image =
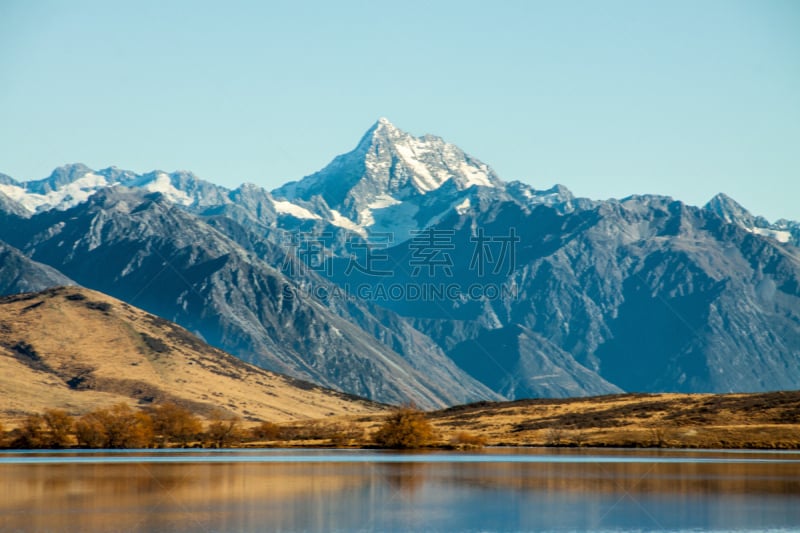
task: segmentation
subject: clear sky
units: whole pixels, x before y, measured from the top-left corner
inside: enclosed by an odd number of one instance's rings
[[[121,2],[0,0],[0,171],[22,180],[42,178],[61,163],[82,162],[96,169],[113,165],[138,171],[187,169],[210,181],[233,187],[246,180],[270,188],[320,169],[335,155],[352,149],[364,131],[382,115],[412,134],[437,133],[493,167],[504,180],[521,179],[541,189],[560,182],[582,197],[605,198],[640,193],[667,194],[697,206],[723,190],[757,214],[800,220],[800,0],[598,1],[359,1],[229,2],[139,1]]]

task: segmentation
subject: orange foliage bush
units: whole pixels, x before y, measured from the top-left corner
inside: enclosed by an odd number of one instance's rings
[[[398,449],[411,449],[423,447],[432,443],[434,439],[434,433],[433,428],[422,412],[412,406],[399,407],[394,413],[389,415],[383,425],[373,434],[372,439],[375,444],[383,448]]]
[[[83,415],[75,424],[75,432],[79,445],[91,448],[139,448],[153,446],[153,425],[152,418],[145,413],[134,411],[128,404],[120,403],[108,409],[99,409]]]
[[[152,410],[153,430],[159,439],[159,443],[163,445],[173,442],[185,447],[190,441],[195,440],[202,431],[202,424],[199,418],[187,409],[171,402],[167,402],[156,407]]]

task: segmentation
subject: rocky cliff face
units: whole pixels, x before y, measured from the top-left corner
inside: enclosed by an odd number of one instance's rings
[[[402,283],[454,283],[466,294],[470,285],[508,287],[509,294],[472,299],[443,298],[424,306],[406,301],[389,301],[385,304],[404,315],[416,317],[415,325],[434,339],[460,365],[499,391],[524,390],[524,395],[553,395],[558,374],[519,369],[523,361],[543,361],[554,353],[570,355],[557,366],[588,390],[610,391],[609,384],[627,391],[729,392],[796,388],[800,374],[800,255],[798,249],[752,233],[724,221],[714,213],[665,198],[637,197],[564,214],[546,205],[527,210],[514,203],[496,204],[490,211],[454,216],[441,222],[437,230],[452,231],[452,274],[441,272],[428,279],[410,276],[408,260],[414,253],[412,240],[389,251],[393,264],[398,264]],[[505,236],[514,227],[519,238],[513,269],[481,275],[470,267],[478,227],[489,236]],[[364,275],[357,282],[377,284],[383,281]],[[532,383],[530,378],[542,375],[551,377]]]
[[[0,296],[25,292],[39,291],[51,287],[76,284],[75,282],[49,266],[37,262],[30,259],[14,247],[0,241]]]

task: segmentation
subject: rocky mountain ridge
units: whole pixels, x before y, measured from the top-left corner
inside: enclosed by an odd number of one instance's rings
[[[46,180],[24,183],[0,176],[0,239],[78,282],[117,296],[177,322],[248,361],[346,391],[392,402],[412,400],[425,407],[482,399],[585,395],[633,391],[729,392],[769,390],[800,387],[800,273],[796,222],[767,222],[721,193],[700,209],[663,196],[643,195],[602,202],[575,197],[562,185],[539,191],[522,182],[504,182],[486,165],[436,136],[413,137],[382,119],[367,131],[354,150],[337,157],[323,170],[270,192],[251,183],[230,191],[184,172],[137,174],[113,168],[95,171],[77,164],[57,170]]]

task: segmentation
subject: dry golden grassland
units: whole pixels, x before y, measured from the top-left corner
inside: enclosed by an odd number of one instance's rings
[[[489,444],[514,446],[527,445],[727,448],[800,448],[800,391],[783,392],[744,394],[629,394],[558,400],[525,400],[513,402],[476,404],[451,408],[431,414],[430,418],[442,432],[452,433],[460,429],[484,436]]]
[[[7,428],[15,426],[28,415],[41,413],[48,408],[65,409],[71,416],[78,416],[97,408],[123,403],[139,408],[169,402],[180,405],[205,418],[217,410],[241,418],[244,422],[266,420],[277,422],[316,419],[337,415],[378,413],[385,410],[384,406],[260,369],[209,346],[183,328],[100,293],[81,288],[69,287],[0,298],[0,419]]]
[[[800,449],[800,391],[749,394],[625,394],[586,398],[523,400],[512,402],[486,402],[454,407],[425,414],[434,429],[430,444],[435,447],[470,448],[484,446],[653,447]],[[357,416],[338,416],[310,423],[296,423],[283,426],[286,430],[275,440],[255,442],[250,445],[275,445],[279,443],[306,446],[353,445],[374,445],[372,438],[387,418],[386,414]]]

